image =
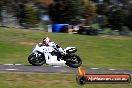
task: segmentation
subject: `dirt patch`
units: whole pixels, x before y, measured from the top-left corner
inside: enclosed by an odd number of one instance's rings
[[[63,84],[67,84],[72,82],[73,81],[63,80],[51,80],[53,81],[47,80],[36,80],[38,81],[34,81],[38,84],[61,84],[59,83]]]
[[[34,45],[38,43],[33,42],[17,42],[17,44],[26,45]]]
[[[100,36],[102,37],[111,39],[120,40],[126,40],[130,39],[130,37],[122,36],[117,36],[105,35]]]

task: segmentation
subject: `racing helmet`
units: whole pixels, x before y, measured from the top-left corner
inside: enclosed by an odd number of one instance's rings
[[[42,44],[48,45],[51,41],[49,37],[45,37],[47,38],[44,38],[42,42],[44,43]]]

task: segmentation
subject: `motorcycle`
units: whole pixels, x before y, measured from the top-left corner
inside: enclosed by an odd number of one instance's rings
[[[54,52],[54,48],[49,46],[39,46],[39,44],[37,44],[33,50],[31,55],[29,55],[28,59],[29,63],[33,65],[34,66],[42,66],[44,64],[52,65],[57,66],[59,65],[64,66],[66,65],[70,67],[76,68],[80,66],[81,66],[82,62],[81,58],[77,55],[75,54],[74,53],[78,50],[74,47],[65,47],[67,48],[63,49],[64,51],[63,55],[62,55],[58,58],[61,60],[57,60],[57,56]]]

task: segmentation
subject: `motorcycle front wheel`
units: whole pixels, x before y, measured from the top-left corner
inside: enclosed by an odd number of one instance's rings
[[[37,57],[33,54],[29,55],[28,59],[29,63],[33,65],[34,66],[41,66],[46,63],[46,61],[44,57],[42,57],[42,55]]]
[[[80,57],[74,54],[69,55],[71,56],[66,60],[66,65],[70,67],[77,68],[81,66],[82,62],[82,61]]]

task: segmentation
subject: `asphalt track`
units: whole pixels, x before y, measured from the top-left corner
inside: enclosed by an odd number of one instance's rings
[[[75,74],[77,73],[77,69],[73,68],[70,68],[66,66],[65,67],[63,66],[64,67],[52,66],[34,66],[28,65],[14,64],[1,64],[0,67],[0,72],[6,72],[4,73],[13,72],[28,73],[56,73],[71,74]],[[132,75],[132,71],[124,70],[107,69],[92,68],[83,68],[85,69],[87,74],[128,74]]]

